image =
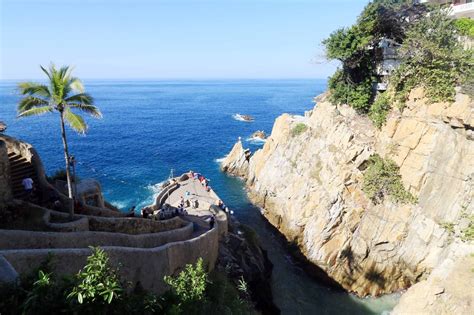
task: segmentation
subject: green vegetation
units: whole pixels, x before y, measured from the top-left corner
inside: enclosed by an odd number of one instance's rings
[[[440,225],[442,227],[451,235],[453,235],[455,231],[454,228],[454,223],[450,222],[441,222]]]
[[[298,123],[296,126],[291,129],[291,136],[295,137],[296,136],[300,135],[305,132],[308,128],[306,124],[302,123]]]
[[[462,239],[466,241],[474,241],[474,215],[472,215],[468,217],[469,221],[468,227],[461,231],[462,233]]]
[[[70,159],[65,129],[65,122],[67,122],[72,129],[80,133],[85,133],[87,129],[87,125],[81,116],[73,112],[73,110],[79,110],[97,118],[102,117],[99,109],[93,105],[93,98],[88,94],[84,92],[84,88],[82,82],[77,78],[71,75],[72,68],[65,66],[58,69],[52,64],[48,70],[41,66],[41,68],[48,78],[48,85],[31,82],[23,82],[18,85],[20,93],[25,96],[20,101],[17,108],[18,112],[18,117],[36,116],[58,111],[60,117],[61,133],[64,151],[69,198],[72,199],[72,182],[70,174]],[[72,218],[74,212],[73,203],[71,201],[70,214]]]
[[[402,62],[392,77],[390,82],[396,94],[396,100],[400,102],[402,106],[412,88],[419,86],[424,88],[429,99],[433,102],[454,100],[456,85],[469,84],[468,80],[473,76],[474,57],[473,50],[465,50],[462,44],[458,39],[458,33],[453,19],[449,17],[447,12],[442,10],[434,10],[427,15],[415,22],[408,30],[404,41],[399,51]]]
[[[369,165],[363,176],[363,190],[372,201],[376,204],[383,202],[384,198],[388,195],[392,201],[402,203],[411,203],[416,201],[415,197],[408,192],[403,186],[398,166],[391,160],[387,159],[383,159],[378,155],[374,155],[369,160]]]
[[[453,22],[456,28],[461,35],[466,36],[473,38],[474,38],[474,20],[467,17],[462,17],[457,19]]]
[[[203,298],[207,280],[207,275],[205,271],[203,265],[203,261],[201,257],[197,262],[195,267],[190,264],[186,265],[185,269],[176,277],[165,276],[164,280],[171,288],[173,292],[178,298],[184,302],[191,302],[200,300]]]
[[[386,92],[378,95],[375,101],[371,107],[368,115],[369,117],[372,121],[375,126],[380,129],[385,123],[387,118],[388,113],[390,109],[390,99],[387,93]]]
[[[76,279],[77,284],[73,287],[71,292],[66,296],[70,299],[76,299],[79,304],[87,304],[94,308],[97,308],[111,303],[113,299],[116,299],[120,297],[123,291],[117,275],[117,271],[113,269],[109,266],[109,259],[107,254],[100,248],[92,248],[93,254],[87,258],[87,265],[77,274]]]
[[[348,104],[362,114],[367,114],[379,129],[384,123],[392,101],[396,101],[402,109],[410,91],[416,87],[423,87],[432,102],[445,101],[453,101],[455,93],[455,86],[461,85],[465,93],[474,94],[474,67],[473,50],[465,50],[462,43],[458,40],[459,34],[472,36],[474,22],[470,19],[452,20],[446,11],[436,7],[429,7],[422,4],[415,4],[411,1],[395,0],[374,0],[366,6],[353,27],[337,29],[323,43],[326,49],[326,56],[330,59],[335,59],[341,62],[341,67],[329,80],[330,99],[335,105]],[[400,46],[397,53],[401,63],[397,70],[390,77],[390,89],[393,100],[387,96],[377,97],[374,85],[378,81],[376,69],[384,59],[380,46],[382,39],[388,39]]]
[[[92,248],[92,254],[87,258],[87,263],[76,276],[59,279],[51,272],[51,258],[30,276],[23,278],[20,285],[16,284],[0,287],[0,314],[7,314],[60,314],[204,314],[255,314],[249,299],[247,285],[242,277],[239,286],[243,292],[230,282],[225,274],[215,271],[209,275],[205,272],[202,258],[194,265],[188,265],[175,277],[166,277],[166,282],[170,284],[171,290],[160,296],[144,291],[141,287],[132,288],[127,284],[120,282],[116,269],[111,267],[108,255],[102,250],[98,248]]]
[[[331,100],[335,105],[348,104],[361,113],[365,114],[369,113],[375,94],[374,84],[377,80],[376,65],[383,60],[378,48],[381,40],[387,38],[399,43],[403,41],[408,24],[420,18],[426,11],[425,6],[420,5],[414,6],[410,2],[401,0],[374,0],[366,6],[355,24],[349,28],[341,28],[332,33],[323,43],[326,49],[326,54],[329,59],[335,59],[341,61],[342,67],[329,80],[329,89],[331,93]]]

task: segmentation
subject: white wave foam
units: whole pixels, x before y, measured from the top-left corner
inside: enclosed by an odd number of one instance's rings
[[[227,154],[226,156],[219,158],[215,159],[214,161],[219,164],[220,164],[227,158]]]
[[[245,140],[248,142],[254,144],[263,144],[268,140],[257,137],[250,137]]]
[[[116,207],[122,210],[124,210],[128,207],[131,202],[131,200],[120,200],[118,201],[111,201],[111,204]]]
[[[248,120],[244,119],[243,115],[239,114],[235,114],[231,116],[234,117],[232,118],[238,121],[249,122],[253,121],[252,120]]]
[[[166,180],[155,184],[148,185],[146,188],[152,192],[152,200],[155,200],[158,195],[162,190],[162,186],[166,181]]]

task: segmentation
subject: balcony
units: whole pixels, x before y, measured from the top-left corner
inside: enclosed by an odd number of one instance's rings
[[[461,17],[465,17],[474,18],[474,2],[466,2],[469,0],[460,0],[454,1],[455,3],[454,4],[452,0],[414,0],[420,3],[427,3],[427,2],[436,4],[445,5],[450,8],[450,14],[458,18]]]
[[[457,17],[465,17],[474,18],[474,2],[469,2],[471,3],[458,4],[452,5],[451,8],[451,14]]]

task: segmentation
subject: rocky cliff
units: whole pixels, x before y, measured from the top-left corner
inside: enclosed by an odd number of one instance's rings
[[[361,296],[382,294],[407,288],[418,281],[426,279],[435,268],[442,266],[446,259],[461,260],[474,251],[472,241],[461,241],[462,232],[468,225],[474,211],[474,104],[468,96],[459,93],[454,104],[441,103],[429,104],[422,90],[413,90],[403,112],[395,110],[390,113],[387,124],[378,131],[367,118],[359,115],[348,106],[334,107],[323,94],[316,99],[317,105],[303,117],[284,114],[276,120],[271,135],[263,147],[249,158],[239,140],[222,165],[223,170],[245,178],[251,200],[261,206],[265,217],[291,241],[296,242],[305,256],[345,288]],[[414,204],[395,203],[386,197],[382,203],[374,204],[362,190],[362,180],[368,158],[376,153],[383,157],[391,159],[400,167],[400,175],[405,188],[418,199]]]

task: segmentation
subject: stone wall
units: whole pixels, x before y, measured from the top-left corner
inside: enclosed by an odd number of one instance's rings
[[[92,231],[70,232],[45,232],[33,231],[11,230],[0,230],[0,250],[21,249],[66,248],[86,248],[89,246],[113,246],[143,248],[149,248],[161,246],[167,243],[189,239],[193,232],[193,224],[189,223],[182,227],[167,231],[155,233],[131,235],[120,233],[102,232]]]
[[[111,264],[117,267],[120,265],[119,271],[123,280],[130,281],[132,285],[140,284],[146,290],[150,290],[157,294],[161,294],[168,289],[163,280],[164,276],[174,274],[184,268],[186,264],[195,263],[198,258],[202,257],[209,270],[213,270],[218,254],[218,226],[195,238],[183,241],[174,242],[154,248],[136,248],[113,246],[105,246],[101,247],[109,254]],[[28,274],[37,268],[52,254],[53,271],[59,275],[69,275],[77,273],[86,263],[87,256],[91,255],[91,250],[82,248],[32,249],[0,250],[0,255],[6,258],[19,274]]]
[[[6,203],[12,199],[12,193],[11,188],[9,164],[7,147],[5,143],[0,140],[0,212],[4,208]]]

